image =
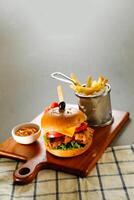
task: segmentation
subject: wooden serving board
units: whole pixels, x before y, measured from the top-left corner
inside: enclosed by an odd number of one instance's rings
[[[95,132],[93,138],[93,142],[91,146],[86,152],[81,155],[75,157],[69,158],[61,158],[54,156],[47,152],[46,151],[42,135],[38,141],[30,145],[24,145],[16,143],[11,137],[3,143],[0,146],[0,157],[6,157],[26,162],[21,166],[21,167],[14,172],[13,177],[15,183],[20,184],[26,184],[32,181],[36,176],[41,169],[45,168],[49,168],[66,172],[78,175],[78,176],[85,177],[95,165],[98,160],[101,156],[105,150],[106,148],[119,133],[120,130],[127,121],[129,118],[129,114],[130,113],[121,111],[113,110],[113,116],[114,120],[112,124],[105,127],[101,127],[95,128]],[[41,114],[37,119],[36,121],[40,121]]]

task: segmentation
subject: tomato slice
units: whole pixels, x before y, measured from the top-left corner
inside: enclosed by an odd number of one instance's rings
[[[82,122],[80,126],[76,128],[75,132],[80,132],[86,130],[88,125],[86,124],[88,123],[84,122],[83,123]]]
[[[58,102],[53,102],[50,104],[50,108],[54,108],[59,106]]]
[[[48,106],[46,107],[44,111],[45,113],[49,111],[49,110],[59,106],[58,102],[53,102]]]
[[[48,138],[57,138],[65,136],[64,135],[60,133],[53,131],[49,132],[47,132],[46,135]]]

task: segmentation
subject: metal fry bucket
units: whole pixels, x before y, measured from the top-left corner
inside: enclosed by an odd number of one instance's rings
[[[112,114],[111,103],[110,94],[111,90],[111,86],[108,84],[106,84],[106,89],[100,93],[93,95],[84,96],[84,95],[76,93],[75,95],[77,96],[79,108],[81,110],[85,113],[87,117],[87,121],[88,121],[90,126],[105,126],[111,124],[113,120]]]

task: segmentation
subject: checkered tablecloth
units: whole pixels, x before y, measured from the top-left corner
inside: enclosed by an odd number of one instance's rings
[[[134,145],[127,146],[109,147],[105,152],[94,168],[91,172],[86,178],[82,178],[72,175],[52,170],[47,170],[45,169],[39,172],[39,173],[35,180],[31,184],[21,186],[13,184],[12,179],[12,175],[14,170],[18,168],[21,163],[13,161],[9,159],[0,158],[0,200],[31,200],[33,199],[40,200],[99,200],[103,199],[110,200],[134,200]]]

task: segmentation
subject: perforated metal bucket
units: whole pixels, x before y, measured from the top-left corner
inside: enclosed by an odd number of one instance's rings
[[[111,91],[111,86],[108,84],[107,83],[105,91],[94,95],[85,96],[77,93],[75,95],[77,96],[79,108],[81,110],[85,113],[87,117],[87,121],[88,121],[90,126],[105,126],[111,124],[113,120],[112,114],[111,103],[110,93]]]

